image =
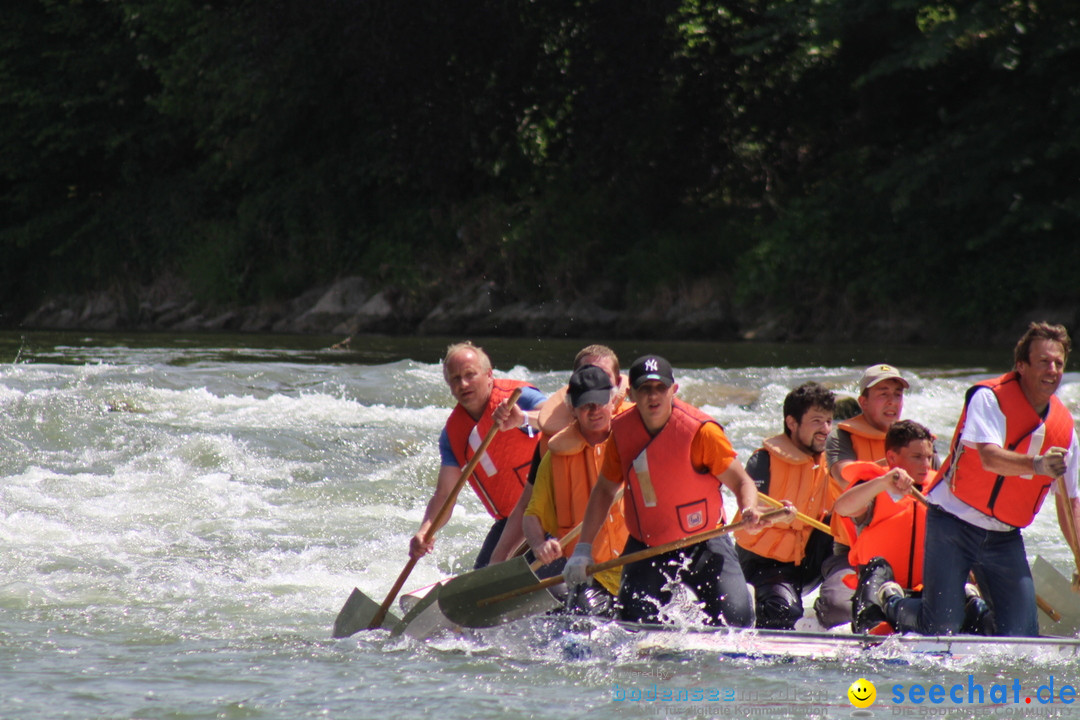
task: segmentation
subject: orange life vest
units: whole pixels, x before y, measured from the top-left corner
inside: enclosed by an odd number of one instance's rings
[[[954,495],[968,505],[1011,526],[1021,528],[1030,525],[1041,506],[1054,478],[1038,475],[1002,476],[984,469],[977,450],[965,446],[960,440],[965,422],[969,404],[975,392],[981,388],[988,388],[993,392],[1006,421],[1005,449],[1027,455],[1042,454],[1053,446],[1069,448],[1075,424],[1067,409],[1056,396],[1051,396],[1046,421],[1037,414],[1024,394],[1017,373],[1010,372],[1000,376],[980,382],[967,391],[962,414],[956,428],[948,456],[937,479],[946,479]]]
[[[503,519],[513,510],[525,484],[538,438],[516,430],[498,433],[469,478],[469,482],[489,513],[496,519]],[[495,378],[491,395],[479,421],[474,421],[460,404],[455,407],[446,423],[446,429],[451,448],[460,467],[464,467],[471,458],[492,425],[492,412],[501,403],[507,399],[515,388],[529,385],[525,382]]]
[[[613,419],[611,441],[615,442],[622,465],[622,475],[629,483],[624,497],[627,526],[634,537],[649,546],[655,546],[684,538],[692,534],[711,529],[723,522],[724,514],[719,481],[712,473],[696,471],[690,460],[691,443],[702,424],[716,421],[708,415],[676,398],[670,418],[656,436],[650,435],[636,409],[627,410]]]
[[[864,415],[861,413],[837,424],[839,428],[846,431],[850,434],[857,461],[877,461],[885,458],[885,439],[886,433],[877,429],[866,420]]]
[[[855,454],[855,461],[877,462],[885,458],[885,433],[872,426],[861,413],[837,424],[839,428],[849,433]],[[837,543],[850,546],[853,541],[854,536],[850,534],[848,525],[844,523],[839,515],[833,515],[830,525]]]
[[[768,495],[777,500],[790,500],[801,513],[820,520],[831,507],[838,494],[826,471],[823,455],[810,455],[799,448],[783,433],[763,441],[763,448],[769,453],[770,475]],[[783,562],[800,563],[804,557],[806,544],[813,528],[796,519],[789,523],[775,523],[755,534],[740,530],[735,532],[736,541],[741,547],[758,555]]]
[[[922,585],[923,551],[925,542],[926,508],[911,495],[906,493],[899,501],[894,501],[888,492],[882,492],[875,496],[871,520],[857,536],[850,518],[844,520],[850,524],[851,536],[855,538],[848,555],[849,563],[856,568],[867,563],[876,556],[884,557],[892,567],[896,582],[906,589],[916,589]],[[877,463],[857,462],[846,466],[844,470],[845,478],[853,478],[848,488],[888,473],[890,469]]]
[[[596,446],[590,446],[580,432],[575,421],[551,438],[549,445],[552,479],[552,490],[558,527],[556,535],[560,538],[582,522],[590,494],[596,483],[606,441]],[[593,557],[595,562],[603,562],[620,555],[625,545],[628,533],[623,512],[623,503],[621,499],[613,504],[606,520],[593,541]],[[575,539],[564,547],[564,556],[569,557],[577,543]]]

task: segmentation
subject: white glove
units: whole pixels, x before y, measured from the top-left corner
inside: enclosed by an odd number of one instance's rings
[[[592,563],[592,549],[591,544],[580,542],[575,546],[574,552],[565,564],[562,575],[564,582],[569,586],[574,587],[586,583],[588,577],[586,571],[587,567]]]
[[[1063,448],[1053,447],[1044,455],[1035,456],[1033,462],[1033,467],[1035,474],[1056,478],[1064,474],[1066,470],[1066,452]]]

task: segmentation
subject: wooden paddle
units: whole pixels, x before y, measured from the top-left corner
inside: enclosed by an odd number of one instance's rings
[[[406,598],[413,598],[415,602],[420,602],[429,595],[436,586],[441,586],[453,578],[444,578],[444,579],[430,585],[402,594],[400,602],[405,609]],[[526,540],[523,538],[517,546],[510,554],[506,561],[511,561],[526,554],[530,549]],[[570,540],[580,534],[580,523],[576,530],[571,530],[567,535]],[[530,567],[534,570],[539,567],[535,561]],[[402,618],[402,622],[407,622],[409,617]],[[424,595],[418,595],[420,591],[424,591]]]
[[[490,627],[510,620],[546,612],[558,606],[556,599],[549,593],[535,594],[526,599],[502,604],[496,607],[487,606],[481,607],[479,601],[508,588],[530,587],[539,581],[535,572],[545,565],[539,558],[529,566],[521,556],[507,561],[459,575],[441,588],[438,598],[439,608],[448,620],[464,627]],[[583,524],[579,523],[557,541],[563,550],[580,536]],[[621,500],[624,490],[620,487],[613,500],[613,504]]]
[[[1080,547],[1080,537],[1077,533],[1077,528],[1073,511],[1072,500],[1068,497],[1066,492],[1065,506],[1063,514],[1066,516],[1066,525],[1070,536],[1067,540],[1071,550],[1076,568],[1073,574],[1071,585],[1073,592],[1080,593],[1080,554],[1078,554],[1078,547]],[[1058,478],[1059,481],[1064,492],[1064,478]]]
[[[617,557],[604,562],[589,565],[586,569],[586,575],[593,575],[601,571],[617,567],[672,551],[684,548],[739,529],[746,525],[746,519],[711,530],[693,535],[682,539]],[[562,575],[544,579],[538,583],[480,600],[476,604],[483,607],[541,590],[563,582]],[[762,521],[774,522],[784,515],[790,516],[792,511],[784,507],[763,513]]]
[[[529,545],[527,540],[523,538],[514,550],[510,554],[508,559],[512,559],[526,554],[530,549]],[[578,537],[581,531],[581,522],[569,531],[560,539],[560,543],[564,545]],[[544,565],[538,560],[530,566],[535,570]],[[622,491],[620,489],[620,497]]]
[[[432,540],[438,528],[442,526],[453,507],[459,493],[499,431],[498,425],[493,423],[480,445],[462,471],[460,477],[433,519],[424,537],[425,544]],[[391,605],[418,561],[419,557],[410,557],[385,599],[367,626],[367,629],[380,628]],[[515,388],[508,401],[510,405],[515,405],[522,392],[521,388]]]
[[[1076,636],[1080,631],[1080,600],[1073,591],[1069,580],[1049,562],[1038,555],[1032,564],[1031,570],[1037,593],[1037,599],[1042,598],[1045,605],[1053,610],[1054,614],[1049,614],[1041,603],[1040,607],[1046,615],[1040,617],[1040,632],[1045,635]]]
[[[1062,616],[1048,601],[1039,594],[1036,594],[1036,601],[1037,607],[1047,615],[1050,619],[1056,623],[1061,622]]]
[[[558,540],[561,549],[565,549],[569,544],[580,536],[583,525],[583,521],[578,523]],[[624,494],[625,487],[620,487],[616,493],[612,501],[613,506],[621,500]],[[538,557],[529,567],[533,572],[546,565]],[[515,556],[520,555],[524,555],[529,549],[527,540],[523,540],[524,549],[519,548],[520,552],[515,551]]]
[[[1066,507],[1064,511],[1067,543],[1073,556],[1075,567],[1072,578],[1071,586],[1074,593],[1080,593],[1080,544],[1080,536],[1078,536],[1076,522],[1072,508],[1072,502],[1065,492],[1066,497],[1065,501]],[[1064,448],[1054,447],[1049,449],[1047,454],[1056,454],[1064,458],[1067,452]],[[1063,476],[1059,476],[1054,479],[1060,483],[1060,487],[1065,491],[1065,480]]]
[[[829,526],[800,512],[796,511],[795,513],[798,520],[833,537],[833,532]],[[766,495],[759,492],[757,496],[767,504],[774,508],[780,508],[784,507],[783,503]]]
[[[451,623],[465,627],[490,627],[512,619],[546,612],[560,605],[550,593],[533,595],[525,601],[493,608],[479,606],[479,601],[507,588],[529,587],[539,581],[535,573],[545,563],[538,559],[530,565],[522,555],[509,560],[459,575],[440,588],[437,605],[443,616]],[[580,535],[581,524],[559,539],[560,547],[565,547]]]

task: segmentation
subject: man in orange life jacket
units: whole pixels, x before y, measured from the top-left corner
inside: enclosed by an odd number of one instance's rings
[[[886,435],[886,464],[862,462],[849,463],[844,469],[844,476],[851,484],[835,503],[833,511],[850,523],[849,532],[854,539],[849,556],[850,564],[859,571],[859,583],[852,602],[852,630],[857,633],[873,631],[887,618],[870,597],[871,578],[877,575],[894,580],[908,595],[921,593],[926,519],[926,508],[910,491],[925,489],[935,475],[932,467],[935,461],[934,435],[925,427],[908,419],[893,423]],[[992,614],[972,586],[965,608],[965,620],[961,631],[979,634],[992,634]],[[892,632],[892,627],[885,626],[885,633]]]
[[[831,425],[835,403],[835,395],[817,382],[806,382],[786,395],[783,406],[784,432],[766,440],[747,462],[746,471],[755,482],[759,492],[780,501],[789,500],[797,511],[817,520],[825,518],[839,492],[827,474],[823,453]],[[759,628],[792,629],[803,614],[802,595],[820,584],[822,563],[833,554],[833,537],[796,519],[789,523],[776,523],[758,533],[735,532],[739,560],[747,580],[755,589],[756,623]]]
[[[566,396],[566,406],[572,409],[572,420],[551,438],[536,474],[535,486],[523,518],[524,534],[534,555],[548,567],[555,566],[561,573],[563,558],[570,555],[577,543],[574,539],[561,548],[559,540],[582,521],[591,490],[596,484],[606,442],[610,435],[616,390],[609,375],[599,367],[587,364],[575,370],[570,379]],[[621,572],[617,567],[597,574],[589,585],[578,592],[574,602],[575,609],[592,614],[608,614],[613,608],[614,596],[618,594]],[[622,501],[612,504],[609,515],[592,544],[595,562],[603,562],[619,555],[626,542],[627,534]]]
[[[886,465],[869,462],[855,462],[845,465],[843,477],[851,483],[834,505],[834,512],[850,521],[849,536],[854,538],[849,555],[849,563],[857,569],[864,580],[869,571],[886,564],[899,585],[906,590],[921,589],[926,510],[909,491],[913,488],[921,491],[929,480],[934,455],[933,436],[927,428],[910,420],[902,420],[893,424],[886,435]],[[876,606],[863,601],[857,589],[853,603],[853,632],[864,632],[885,619]]]
[[[526,484],[513,511],[509,515],[500,540],[492,553],[490,563],[497,563],[506,560],[519,544],[511,540],[521,535],[522,521],[525,511],[530,502],[535,483],[537,470],[551,438],[570,424],[574,417],[573,410],[567,400],[568,386],[553,393],[537,410],[537,419],[540,430],[540,438],[534,453]],[[629,386],[626,376],[621,374],[620,364],[616,354],[611,348],[598,344],[591,344],[581,349],[574,358],[571,370],[575,371],[586,365],[594,365],[605,371],[615,388],[615,397],[613,401],[614,415],[622,410]],[[552,568],[544,567],[537,573],[541,577],[547,577],[548,572],[561,573],[561,566]]]
[[[756,530],[762,527],[755,484],[735,458],[735,452],[720,426],[711,417],[675,398],[678,388],[669,362],[655,354],[638,358],[629,369],[631,397],[636,406],[620,414],[612,421],[612,436],[606,449],[601,471],[586,508],[581,537],[562,574],[570,587],[585,583],[587,565],[593,562],[592,544],[607,515],[619,487],[625,485],[624,505],[629,536],[623,554],[660,545],[715,528],[724,521],[720,484],[732,490],[748,524]],[[753,606],[730,536],[725,535],[680,550],[672,551],[624,566],[619,598],[621,619],[636,622],[658,622],[661,608],[672,598],[670,584],[673,579],[692,589],[703,606],[709,623],[743,627],[753,624]]]
[[[444,377],[457,403],[440,435],[439,444],[441,463],[434,494],[429,501],[420,528],[410,541],[410,556],[419,558],[434,549],[434,538],[425,544],[424,538],[436,516],[460,478],[460,468],[466,465],[492,425],[498,425],[501,431],[489,446],[469,481],[486,508],[495,520],[476,559],[475,569],[486,566],[506,523],[506,518],[513,508],[521,492],[537,440],[526,412],[537,408],[547,398],[539,390],[523,382],[494,378],[490,360],[483,350],[468,341],[449,346],[443,362]],[[522,394],[515,407],[509,407],[507,400],[516,387],[522,387]]]
[[[904,392],[910,385],[895,367],[883,363],[867,367],[860,379],[858,403],[862,413],[835,424],[826,444],[825,454],[829,472],[839,493],[849,484],[842,477],[843,468],[851,462],[864,461],[877,462],[885,459],[884,440],[885,434],[891,424],[900,418],[902,412]],[[834,537],[834,555],[825,561],[822,570],[824,578],[815,607],[817,618],[824,625],[829,627],[850,621],[852,591],[845,579],[854,572],[847,559],[851,541],[839,516],[834,515],[832,522]]]
[[[873,578],[868,594],[896,629],[937,635],[959,632],[964,618],[964,582],[972,570],[981,591],[993,611],[997,635],[1034,637],[1038,632],[1034,587],[1020,530],[1031,523],[1050,488],[1054,485],[1059,523],[1068,544],[1077,551],[1065,512],[1080,517],[1080,503],[1077,499],[1078,445],[1072,417],[1055,394],[1060,384],[1071,343],[1064,326],[1033,322],[1014,348],[1014,371],[977,384],[967,392],[948,458],[927,496],[932,504],[928,511],[924,557],[934,559],[923,564],[923,598],[903,598],[898,586],[886,577]]]

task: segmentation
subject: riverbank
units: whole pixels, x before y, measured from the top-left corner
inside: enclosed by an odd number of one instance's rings
[[[484,280],[426,300],[395,288],[376,288],[365,278],[353,276],[307,291],[292,299],[247,305],[215,305],[199,301],[183,280],[166,276],[149,285],[118,287],[89,293],[51,296],[16,324],[21,329],[63,330],[333,334],[345,337],[359,334],[597,338],[647,338],[679,340],[790,342],[882,342],[912,344],[969,341],[992,344],[1013,342],[1031,320],[1048,320],[1066,325],[1074,336],[1080,327],[1080,306],[1031,308],[990,328],[973,328],[964,333],[943,326],[931,315],[897,312],[890,316],[864,317],[853,307],[828,310],[797,303],[783,309],[739,306],[718,284],[702,282],[661,290],[635,306],[614,309],[590,298],[526,303],[492,281]]]

